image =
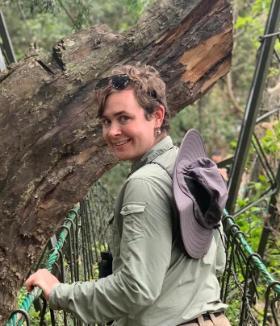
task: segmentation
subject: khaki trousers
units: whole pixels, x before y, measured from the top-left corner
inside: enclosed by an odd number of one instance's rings
[[[187,322],[183,324],[180,325],[183,326],[230,326],[230,323],[226,316],[223,314],[220,315],[216,317],[214,314],[210,313],[209,314],[210,319],[205,321],[202,315],[198,317],[196,321]]]

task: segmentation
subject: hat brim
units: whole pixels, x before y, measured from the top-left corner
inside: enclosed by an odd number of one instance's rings
[[[207,252],[210,246],[212,239],[213,234],[213,230],[207,229],[203,227],[196,221],[194,209],[194,204],[190,194],[188,195],[182,192],[178,184],[177,175],[176,176],[173,187],[176,205],[179,213],[180,223],[180,229],[183,243],[185,248],[187,252],[192,258],[199,259],[203,257]]]
[[[182,181],[182,172],[186,166],[200,158],[207,158],[207,156],[201,136],[195,129],[190,129],[186,134],[182,141],[176,160],[173,178],[173,189],[176,205],[179,213],[181,237],[185,248],[188,254],[192,257],[198,259],[203,257],[207,252],[211,243],[213,234],[213,230],[207,229],[201,226],[197,221],[195,217],[193,198],[186,186]]]
[[[186,134],[183,139],[181,143],[180,147],[176,160],[175,166],[178,166],[178,162],[181,166],[181,164],[188,164],[195,161],[199,158],[207,158],[207,155],[205,150],[203,141],[199,133],[194,129],[190,129]]]

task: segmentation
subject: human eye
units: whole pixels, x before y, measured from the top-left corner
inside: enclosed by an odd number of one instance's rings
[[[126,115],[120,115],[118,118],[119,123],[124,124],[125,124],[129,121],[130,117]]]
[[[110,122],[111,123],[109,119],[103,118],[102,117],[101,122],[102,126],[106,128],[110,126]]]

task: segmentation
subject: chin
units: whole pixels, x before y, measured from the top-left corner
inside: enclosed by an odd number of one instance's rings
[[[114,155],[118,160],[122,161],[131,160],[130,156],[124,153],[114,153]]]
[[[139,156],[126,153],[115,153],[115,156],[119,159],[117,160],[124,161],[134,161],[138,159],[139,157]]]

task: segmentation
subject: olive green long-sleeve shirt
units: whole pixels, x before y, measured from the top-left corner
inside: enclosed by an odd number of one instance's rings
[[[121,326],[174,326],[194,318],[204,312],[223,310],[227,307],[220,300],[220,289],[216,273],[223,270],[225,262],[225,254],[219,234],[216,230],[208,253],[201,259],[197,260],[188,258],[174,242],[174,233],[172,227],[174,216],[173,211],[172,180],[167,172],[172,173],[178,149],[172,143],[171,137],[167,136],[139,161],[134,163],[132,167],[132,172],[124,184],[116,203],[113,224],[113,237],[111,246],[113,253],[113,274],[97,281],[79,282],[72,284],[60,284],[53,289],[50,296],[50,306],[54,309],[62,309],[76,313],[84,322],[92,324],[115,320],[114,325]],[[153,161],[160,164],[149,164]]]

